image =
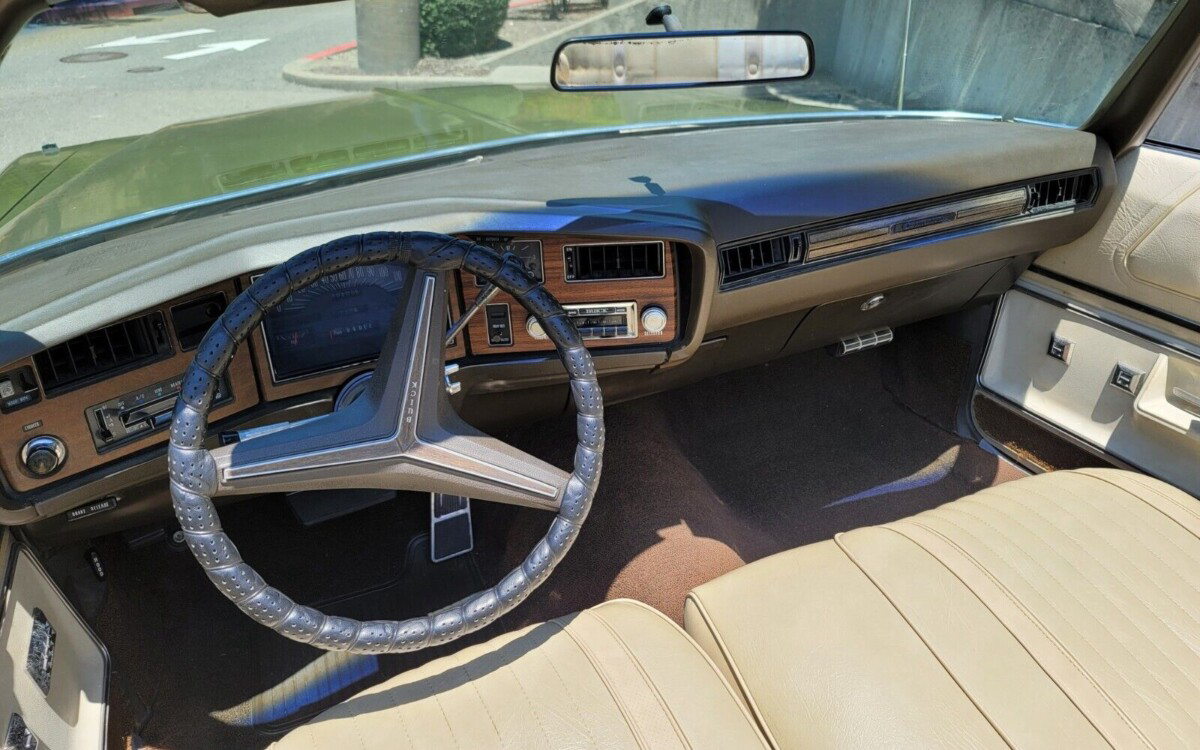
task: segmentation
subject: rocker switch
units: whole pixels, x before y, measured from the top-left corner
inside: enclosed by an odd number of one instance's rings
[[[1047,352],[1048,355],[1069,366],[1074,344],[1070,341],[1060,337],[1052,335]]]
[[[1146,374],[1122,363],[1118,363],[1114,369],[1109,382],[1112,386],[1132,395],[1136,395],[1138,390],[1145,375]]]

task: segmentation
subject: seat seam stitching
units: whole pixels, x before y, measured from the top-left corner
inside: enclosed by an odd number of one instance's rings
[[[692,746],[674,714],[662,696],[658,688],[646,673],[642,665],[635,657],[625,641],[613,627],[602,617],[586,610],[585,614],[597,620],[610,634],[621,648],[655,698],[660,708],[675,732],[684,747],[691,750]]]
[[[1193,536],[1200,539],[1200,534],[1192,530],[1161,508],[1151,503],[1147,499],[1104,477],[1091,473],[1079,473],[1080,476],[1089,477],[1119,490],[1123,493],[1154,509]],[[1157,495],[1181,511],[1200,522],[1200,514],[1153,486],[1136,480],[1135,475],[1128,478],[1141,487]]]
[[[388,700],[396,712],[408,743],[408,747],[413,748],[417,747],[412,740],[411,732],[409,730],[407,721],[404,716],[404,708],[397,701],[393,689],[389,688],[384,691],[388,695]]]
[[[771,747],[777,750],[780,746],[773,736],[762,712],[749,688],[748,683],[743,676],[719,630],[704,604],[698,592],[693,590],[687,596],[693,603],[706,627],[712,636],[726,663],[730,668],[738,687],[746,701],[746,709]]]
[[[646,611],[661,621],[685,639],[693,652],[699,655],[724,687],[727,694],[733,700],[735,705],[744,718],[748,719],[752,728],[759,729],[757,721],[738,697],[734,687],[730,685],[723,674],[710,656],[705,651],[687,632],[684,628],[658,610],[642,602],[634,600],[627,600],[633,605]],[[686,598],[690,598],[694,592],[690,592]],[[759,739],[767,740],[765,736]],[[766,743],[773,745],[773,741]]]
[[[586,713],[572,691],[556,665],[553,658],[544,649],[537,649],[542,655],[550,666],[563,688],[565,694],[567,694],[577,714],[581,718],[583,731],[587,738],[590,746],[595,747],[599,746],[585,719]]]
[[[1014,744],[983,707],[971,694],[933,647],[880,584],[865,568],[844,543],[840,535],[833,540],[837,546],[883,598],[904,622],[912,633],[921,643],[959,690],[1008,748],[1015,748]],[[927,550],[917,546],[928,554]]]
[[[506,670],[513,678],[521,692],[526,702],[530,707],[530,711],[548,745],[552,745],[551,739],[544,723],[538,713],[536,705],[529,694],[511,663],[504,664]]]
[[[964,503],[962,507],[947,507],[943,509],[946,514],[959,513],[988,528],[1004,541],[1011,543],[1012,548],[1021,554],[1053,581],[1078,605],[1082,611],[1090,613],[1090,609],[1076,595],[1073,589],[1067,585],[1036,557],[1028,553],[1015,539],[988,521],[963,509],[968,505]],[[1009,570],[1026,582],[1077,635],[1089,647],[1116,673],[1122,672],[1083,632],[1044,592],[1039,592],[1029,579],[1017,571],[1015,567],[1009,566]],[[1156,676],[1153,671],[1141,664],[1132,648],[1114,636],[1113,641],[1131,658],[1132,662],[1142,666],[1143,670],[1187,716],[1187,711],[1178,701],[1169,687]],[[968,528],[943,516],[942,521],[956,528],[976,540],[981,546],[1003,558],[993,547],[972,533]],[[1115,611],[1137,632],[1141,632],[1137,625],[1115,603],[1111,598],[1093,584],[1092,588],[1099,593],[1102,598],[1112,605]],[[1154,702],[1142,701],[1166,727],[1172,726],[1156,708]],[[1169,657],[1151,640],[1146,638],[1165,660],[1170,661]],[[1038,537],[1041,542],[1054,551],[1053,546]],[[1172,727],[1171,732],[1181,739]],[[1094,621],[1099,622],[1098,618],[1093,617]]]
[[[1037,513],[1031,506],[1018,504],[1019,508],[1035,514],[1044,519],[1053,528],[1062,534],[1065,539],[1081,549],[1086,557],[1090,558],[1139,603],[1146,606],[1142,608],[1169,633],[1182,642],[1179,632],[1168,623],[1152,608],[1147,600],[1141,597],[1123,581],[1101,560],[1094,555],[1077,539],[1045,516]],[[1194,691],[1198,685],[1175,662],[1176,660],[1160,648],[1157,639],[1149,637],[1137,623],[1125,613],[1125,609],[1100,586],[1091,582],[1091,588],[1095,591],[1119,613],[1157,652],[1181,674]],[[1056,548],[1051,542],[1027,525],[1018,520],[1016,514],[1006,512],[981,501],[965,498],[958,511],[987,524],[983,519],[961,509],[968,507],[991,508],[1037,539],[1072,568],[1071,561]],[[1035,495],[1046,501],[1053,500],[1050,496],[1034,491]],[[1178,607],[1178,602],[1164,591],[1163,594]],[[1168,693],[1172,692],[1165,684],[1159,682]],[[1066,585],[1056,578],[1054,580],[1066,589]],[[1026,552],[1026,556],[1036,562],[1036,558]],[[1090,608],[1084,606],[1083,610],[1090,613]],[[1127,647],[1128,652],[1133,655],[1132,649]],[[1082,605],[1082,601],[1075,599]]]
[[[451,737],[454,742],[455,747],[461,749],[461,744],[458,739],[448,715],[445,710],[440,697],[439,692],[434,692],[432,696],[446,724]]]
[[[1156,552],[1152,544],[1147,540],[1139,539],[1142,550],[1154,557],[1163,567],[1173,573],[1196,593],[1200,596],[1200,588],[1186,575],[1177,567]],[[1107,543],[1133,566],[1134,562],[1120,552],[1119,546],[1101,534],[1099,527],[1094,527],[1087,523],[1083,516],[1071,512],[1065,507],[1059,507],[1065,514],[1077,521],[1098,537]],[[1182,554],[1187,554],[1186,550],[1182,549],[1171,539],[1160,531],[1148,529],[1162,543],[1169,544]],[[1098,512],[1104,510],[1091,505],[1089,496],[1083,495],[1076,495],[1077,500],[1082,503],[1086,503]],[[1199,625],[1200,619],[1187,612]],[[1142,529],[1147,527],[1142,523]],[[1147,575],[1148,580],[1154,581]]]
[[[629,714],[625,705],[611,683],[607,672],[603,669],[595,656],[567,626],[555,619],[549,623],[557,627],[567,635],[591,665],[625,722],[638,747],[642,750],[649,750],[635,722]]]
[[[1091,611],[1075,594],[1072,588],[1067,586],[1038,559],[1024,550],[1022,545],[994,525],[960,508],[946,507],[940,521],[953,527],[975,541],[981,547],[1003,559],[1004,555],[966,527],[946,517],[955,513],[959,513],[991,530],[999,538],[1009,543],[1012,549],[1026,558],[1052,581],[1085,612]],[[1055,603],[1053,598],[1043,592],[1013,566],[1009,565],[1007,569],[1029,586],[1035,595],[1042,599],[1051,610],[1064,620],[1065,626],[1071,629],[1085,645],[1093,651],[1101,662],[1117,673],[1123,673],[1108,657],[1106,652],[1095,645]],[[1141,664],[1133,650],[1110,633],[1113,643],[1129,656],[1132,662],[1141,666],[1146,675],[1173,701],[1178,705],[1170,689],[1150,670]],[[1178,739],[1182,740],[1154,703],[1146,700],[1139,692],[1137,696],[1155,717]],[[1136,625],[1125,616],[1126,621],[1136,629]],[[1111,599],[1100,592],[1110,603]],[[1118,614],[1125,615],[1117,608]]]
[[[487,716],[495,734],[502,747],[506,746],[504,739],[500,732],[494,716],[491,711],[487,703],[478,687],[476,678],[471,672],[467,664],[462,661],[461,652],[455,653],[455,659],[459,662],[459,666],[468,679],[467,681],[471,686],[474,693],[480,702]]]
[[[1149,600],[1139,595],[1132,586],[1132,582],[1124,579],[1111,569],[1080,540],[1069,534],[1056,523],[1054,519],[1040,512],[1032,505],[1020,505],[1022,509],[1043,520],[1048,525],[1058,530],[1087,556],[1096,562],[1136,600],[1145,605],[1146,610],[1182,643],[1188,645],[1178,630],[1169,623],[1151,607]],[[1109,540],[1087,522],[1084,517],[1069,512],[1065,506],[1058,506],[1064,514],[1073,519],[1126,563],[1132,570],[1140,570],[1140,566],[1127,556],[1118,545]],[[1149,584],[1188,618],[1200,631],[1200,620],[1193,614],[1174,596],[1163,588],[1150,575],[1142,574]],[[1178,575],[1178,571],[1161,558],[1149,546],[1139,542],[1163,567]],[[1074,501],[1080,501],[1082,497],[1068,490]],[[1051,499],[1048,495],[1038,494],[1044,499]],[[1188,678],[1194,688],[1197,685]],[[1196,587],[1192,583],[1192,589],[1196,592]],[[1030,528],[1021,523],[1023,528]],[[1195,654],[1199,653],[1188,647]]]
[[[1147,747],[1155,747],[1095,679],[1050,631],[1047,626],[1043,623],[979,561],[957,543],[938,530],[931,527],[924,523],[910,519],[899,523],[910,523],[938,537],[957,551],[986,578],[990,580],[1017,609],[1080,674],[1113,710],[1121,720],[1143,743]],[[1033,653],[1026,647],[1032,659],[1057,683],[1055,679]],[[963,580],[964,585],[970,590],[986,605],[986,598]],[[1090,716],[1077,704],[1082,715],[1095,725]],[[1003,619],[993,611],[993,615],[1003,624]],[[1070,698],[1070,693],[1060,685],[1064,693]],[[1013,637],[1019,642],[1023,642],[1014,632]],[[903,534],[892,525],[884,528],[891,528]],[[1103,732],[1096,726],[1098,732],[1103,736]]]
[[[972,587],[940,556],[904,531],[891,525],[877,527],[898,535],[925,551],[970,593],[991,616],[1000,627],[1004,629],[1058,690],[1076,709],[1084,719],[1111,748],[1115,747],[1112,742],[1083,709],[1065,687],[1032,652],[1027,644],[1013,632],[1011,628],[977,590]],[[915,524],[942,538],[957,549],[956,545],[939,533],[920,524]],[[1032,618],[1029,618],[1040,631],[1043,627]],[[970,560],[971,564],[980,567],[974,560]],[[970,558],[964,551],[960,549],[963,554]],[[988,573],[981,568],[981,572]]]
[[[1194,565],[1200,566],[1200,555],[1196,554],[1184,544],[1172,538],[1164,531],[1155,529],[1153,532],[1157,541],[1168,545],[1182,556],[1186,557],[1188,562]],[[1145,507],[1157,517],[1161,517],[1163,521],[1173,528],[1177,528],[1189,539],[1194,540],[1186,544],[1194,544],[1196,537],[1176,519],[1159,507],[1151,503],[1139,499],[1139,503]],[[1098,508],[1094,500],[1088,495],[1083,495],[1085,501],[1089,503],[1089,507]],[[1150,542],[1144,542],[1149,546]]]

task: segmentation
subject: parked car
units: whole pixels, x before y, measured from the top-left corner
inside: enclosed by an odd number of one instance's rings
[[[178,9],[181,4],[176,0],[66,0],[38,13],[31,23],[48,25],[94,23],[118,19],[127,19],[146,14]]]

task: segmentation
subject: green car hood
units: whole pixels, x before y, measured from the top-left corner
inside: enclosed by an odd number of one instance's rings
[[[521,136],[606,126],[792,112],[812,109],[770,99],[748,99],[743,92],[727,89],[676,91],[565,94],[551,90],[494,85],[437,88],[417,91],[384,91],[322,103],[276,109],[171,126],[147,135],[65,147],[53,154],[35,153],[19,158],[0,174],[0,256],[73,231],[154,210],[347,167]]]

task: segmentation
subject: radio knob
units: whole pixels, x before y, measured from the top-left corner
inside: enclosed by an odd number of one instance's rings
[[[539,340],[543,340],[547,338],[547,335],[539,322],[531,315],[526,322],[526,330],[529,335],[535,339]]]
[[[51,436],[37,436],[25,443],[20,452],[21,463],[30,474],[37,477],[46,477],[56,472],[64,464],[66,457],[66,446],[59,438]]]
[[[641,324],[644,332],[649,335],[657,335],[662,333],[666,328],[668,321],[667,313],[662,307],[656,306],[648,306],[644,310],[641,316]]]

